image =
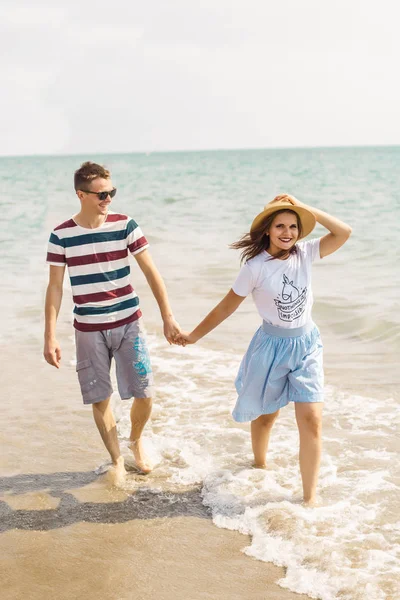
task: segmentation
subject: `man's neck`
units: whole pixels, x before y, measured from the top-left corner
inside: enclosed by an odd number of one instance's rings
[[[95,229],[99,227],[106,221],[108,212],[106,215],[98,214],[94,214],[87,213],[82,210],[78,214],[73,217],[75,222],[80,226],[89,229]]]

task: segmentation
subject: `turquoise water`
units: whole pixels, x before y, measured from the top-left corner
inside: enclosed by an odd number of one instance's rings
[[[202,485],[204,503],[211,508],[215,524],[251,535],[246,554],[287,567],[281,586],[325,600],[392,600],[399,597],[398,580],[400,565],[398,506],[398,357],[400,349],[400,316],[398,298],[400,275],[397,236],[400,226],[400,147],[233,151],[95,156],[0,158],[0,176],[2,213],[0,239],[2,295],[0,300],[1,338],[7,371],[7,344],[18,348],[22,373],[24,352],[41,358],[44,296],[47,281],[46,246],[50,230],[80,209],[72,187],[73,171],[87,158],[108,165],[118,190],[111,209],[128,213],[138,221],[151,244],[151,252],[165,280],[176,317],[185,329],[190,329],[227,293],[239,269],[239,256],[227,246],[247,231],[255,214],[278,193],[287,192],[350,223],[354,235],[340,251],[314,265],[314,317],[321,330],[325,348],[326,398],[324,410],[324,448],[319,486],[322,506],[310,512],[299,504],[298,439],[292,406],[282,412],[272,433],[268,471],[252,470],[249,426],[233,423],[229,413],[236,401],[233,382],[241,356],[260,320],[249,298],[237,312],[199,344],[186,348],[170,347],[163,338],[158,309],[141,273],[134,264],[131,277],[140,297],[147,329],[157,394],[152,420],[146,427],[147,450],[157,466],[145,483],[156,494],[166,486]],[[58,333],[63,352],[64,377],[75,377],[73,361],[72,310],[68,280],[58,322]],[[129,438],[129,406],[115,394],[112,399],[122,443]],[[71,440],[80,448],[83,425],[72,409],[69,419]],[[62,427],[51,412],[51,427]],[[21,440],[10,439],[17,449]],[[324,234],[319,227],[312,235]]]

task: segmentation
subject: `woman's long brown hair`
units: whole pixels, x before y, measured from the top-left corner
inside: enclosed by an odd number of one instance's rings
[[[298,232],[298,238],[300,238],[302,233],[302,229],[300,217],[295,211],[284,208],[285,209],[280,209],[267,216],[259,225],[250,232],[243,235],[240,239],[229,246],[230,248],[242,250],[241,257],[241,262],[250,260],[262,252],[268,250],[270,243],[269,235],[266,233],[270,228],[273,221],[278,214],[285,213],[287,212],[295,215],[297,220]],[[297,252],[296,243],[288,250],[282,250],[270,259],[280,259]]]

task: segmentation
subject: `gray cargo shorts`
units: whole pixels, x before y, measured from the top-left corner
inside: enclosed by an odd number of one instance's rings
[[[114,329],[86,332],[75,330],[77,372],[84,404],[91,404],[102,401],[111,396],[113,389],[111,384],[110,371],[112,356],[115,360],[118,389],[121,399],[140,398],[152,398],[153,377],[149,355],[146,342],[146,337],[141,318],[135,321]]]

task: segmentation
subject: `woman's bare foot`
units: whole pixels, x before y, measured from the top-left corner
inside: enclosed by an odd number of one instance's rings
[[[317,499],[314,497],[307,500],[303,499],[303,504],[305,507],[314,508],[317,506]]]
[[[151,462],[146,455],[143,449],[142,443],[140,438],[137,440],[131,440],[130,447],[132,451],[135,463],[135,465],[139,471],[145,474],[149,473],[153,470],[153,466]]]
[[[253,468],[262,469],[266,469],[267,467],[266,463],[259,464],[254,462],[252,465]]]

